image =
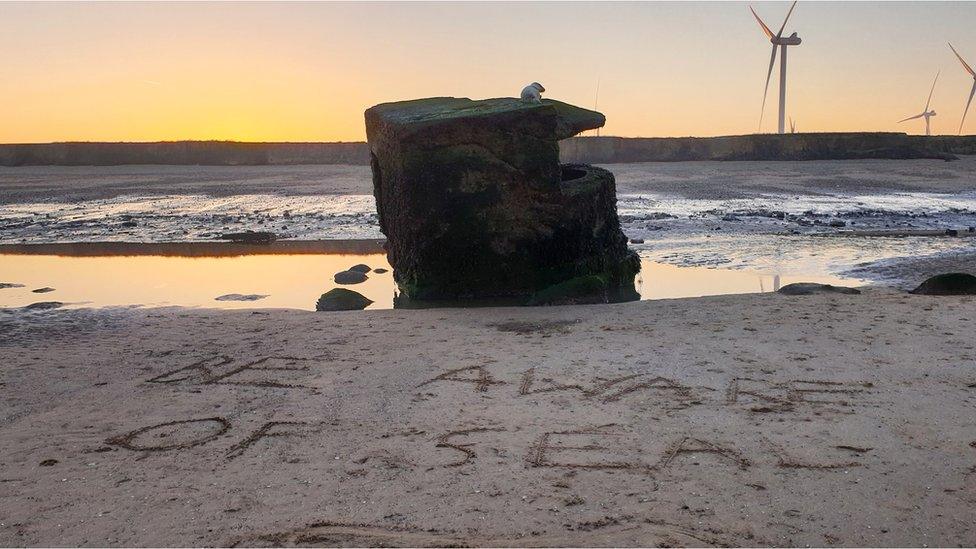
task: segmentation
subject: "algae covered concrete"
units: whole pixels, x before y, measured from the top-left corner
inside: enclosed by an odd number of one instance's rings
[[[606,122],[603,114],[551,100],[535,103],[505,98],[480,101],[455,98],[431,98],[378,105],[365,112],[372,167],[374,193],[381,231],[388,237],[386,248],[402,296],[412,299],[466,299],[526,297],[540,290],[577,277],[600,276],[610,288],[630,284],[639,267],[636,256],[629,251],[616,214],[616,192],[613,175],[608,170],[582,165],[559,165],[559,141],[581,131],[602,126]]]

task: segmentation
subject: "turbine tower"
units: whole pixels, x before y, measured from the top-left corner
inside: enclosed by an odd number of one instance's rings
[[[921,114],[909,117],[898,122],[901,123],[906,121],[925,117],[924,118],[925,122],[925,135],[930,137],[930,118],[937,115],[935,110],[929,111],[929,107],[934,90],[940,71],[938,71],[934,81],[926,104]]]
[[[768,86],[775,61],[778,47],[782,48],[780,71],[779,104],[778,133],[785,134],[786,73],[787,65],[787,47],[800,45],[801,41],[796,32],[785,38],[781,37],[788,20],[796,4],[796,0],[794,0],[778,33],[774,34],[750,5],[750,10],[760,25],[762,29],[772,44],[772,50],[765,87],[759,125],[761,130],[762,119],[768,91]]]
[[[959,60],[966,71],[973,77],[974,81],[962,117],[959,129],[960,136],[967,112],[972,101],[974,94],[976,94],[976,73],[959,54],[949,42],[950,48]]]

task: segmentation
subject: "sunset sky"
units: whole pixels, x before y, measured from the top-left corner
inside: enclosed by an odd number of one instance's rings
[[[705,136],[756,132],[770,45],[743,2],[624,3],[0,3],[0,142],[99,141],[142,141],[188,139],[226,139],[252,141],[308,141],[363,140],[363,109],[381,102],[442,95],[482,98],[515,95],[533,79],[545,84],[548,97],[592,108],[599,79],[599,109],[609,117],[603,136]],[[804,44],[789,50],[788,114],[797,120],[798,131],[925,131],[922,120],[897,125],[897,120],[920,113],[937,70],[943,70],[933,100],[933,133],[955,133],[972,82],[946,46],[948,40],[972,63],[976,63],[976,3],[852,3],[800,1],[784,34],[797,30]],[[754,7],[775,32],[790,6],[787,2],[755,2]],[[775,131],[777,62],[762,130]],[[965,133],[976,133],[976,115],[971,112]]]

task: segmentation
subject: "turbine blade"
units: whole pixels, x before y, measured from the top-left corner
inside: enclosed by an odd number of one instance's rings
[[[789,12],[788,12],[780,29],[776,36],[780,38],[787,24],[789,18],[796,5],[797,1],[798,0],[794,0],[794,1],[790,8]]]
[[[974,94],[976,94],[976,80],[974,80],[974,83],[971,89],[964,112],[962,118],[960,125],[959,132],[960,136],[962,130],[965,119],[967,113],[973,98]]]
[[[925,113],[921,114],[904,119],[899,121],[898,123],[901,123],[906,121],[920,118],[925,115],[923,114]]]
[[[773,44],[772,49],[771,56],[764,89],[763,101],[762,106],[759,124],[759,129],[761,132],[761,125],[768,93],[768,87],[771,77],[771,75],[775,62],[777,50],[777,45]]]
[[[768,27],[761,19],[752,7],[751,5],[749,8],[757,21],[759,23],[767,37],[771,39],[774,36],[772,32]]]
[[[950,43],[948,43],[950,48],[959,60],[963,66],[966,71],[972,76],[976,79],[976,73],[966,62]]]
[[[940,71],[938,71],[934,81],[925,107],[922,112],[926,112],[928,111],[933,92],[940,73]]]

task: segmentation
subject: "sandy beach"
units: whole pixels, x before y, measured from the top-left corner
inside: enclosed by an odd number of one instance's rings
[[[539,2],[100,2],[0,3],[0,540],[9,547],[976,547],[976,106],[976,2],[589,2],[554,4]]]
[[[692,545],[965,546],[976,542],[971,510],[976,502],[976,435],[972,417],[975,357],[969,330],[976,308],[973,297],[927,297],[871,288],[860,296],[747,295],[572,307],[372,311],[327,314],[282,310],[98,309],[3,312],[0,321],[2,448],[0,545],[527,545]]]
[[[614,165],[622,224],[646,266],[638,284],[645,302],[570,307],[384,310],[331,313],[302,312],[333,284],[331,274],[358,262],[387,267],[376,248],[379,236],[366,166],[30,168],[0,170],[2,281],[28,285],[1,290],[0,327],[0,545],[229,546],[943,546],[976,544],[976,432],[972,418],[976,355],[967,326],[976,318],[974,297],[923,297],[904,292],[931,274],[975,268],[971,237],[857,237],[853,229],[938,231],[976,221],[972,158],[953,161],[747,162]],[[862,295],[787,296],[769,292],[783,279],[866,285]],[[272,229],[284,238],[260,254],[212,240],[221,230]],[[382,309],[392,306],[392,282],[387,272],[358,287]],[[65,308],[29,311],[23,304],[63,300]],[[259,301],[213,301],[229,293],[259,294]],[[662,300],[663,296],[737,294]],[[336,250],[367,255],[313,255]]]

